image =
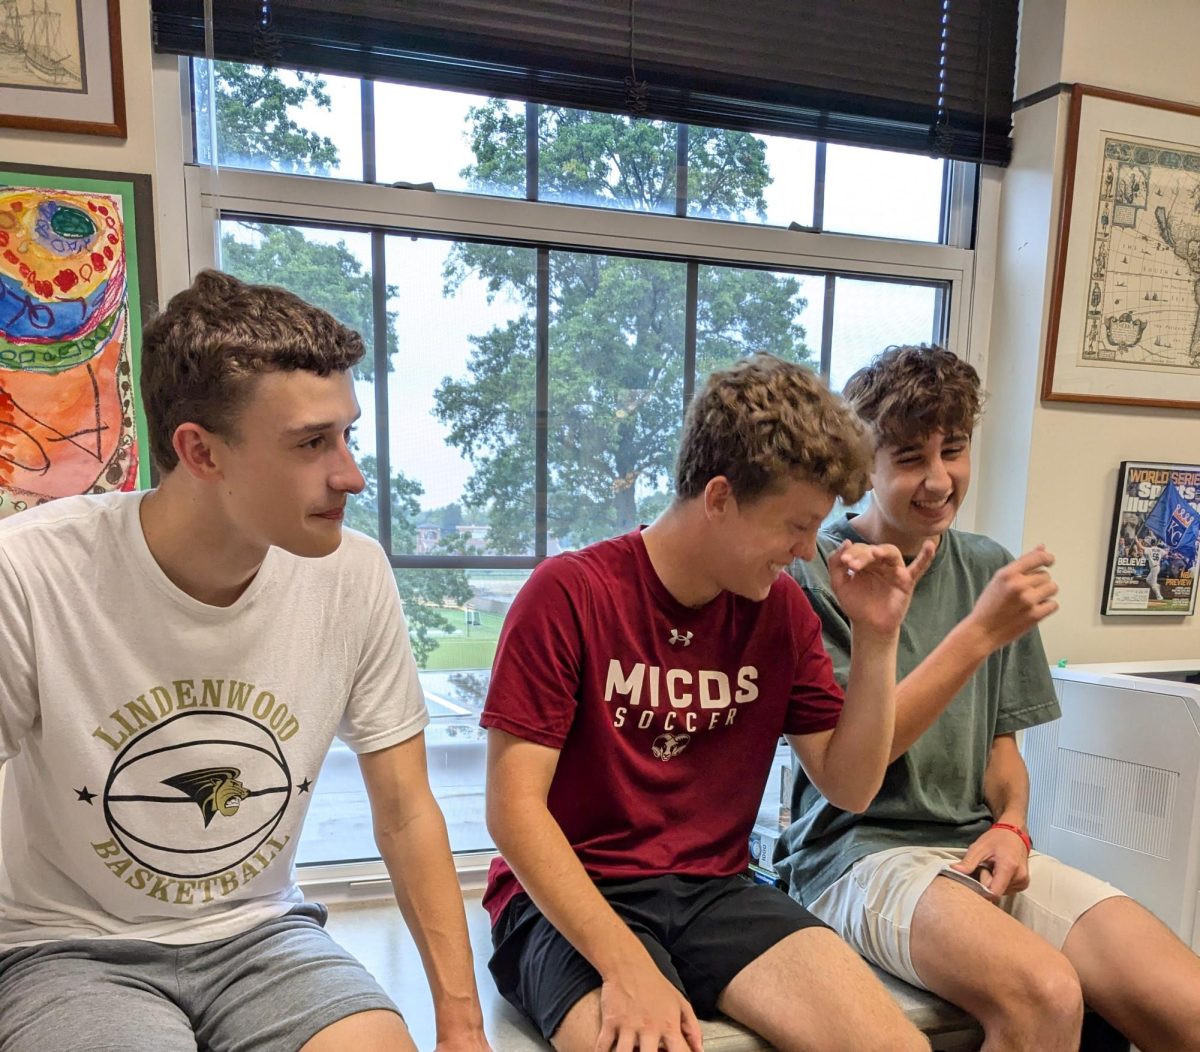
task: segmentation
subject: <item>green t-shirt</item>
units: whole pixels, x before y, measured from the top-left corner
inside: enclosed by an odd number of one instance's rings
[[[966,847],[987,829],[992,817],[983,795],[983,779],[993,738],[1058,718],[1060,711],[1039,634],[1035,629],[989,656],[930,728],[888,768],[879,794],[863,814],[848,813],[829,804],[796,765],[792,804],[793,823],[778,840],[774,866],[790,895],[809,904],[861,857],[898,846]],[[949,530],[943,535],[931,566],[918,584],[900,634],[896,679],[904,679],[970,611],[996,571],[1013,559],[1000,545],[981,535]],[[831,592],[827,561],[844,539],[863,541],[845,517],[822,532],[816,558],[793,569],[823,624],[823,637],[839,682],[844,686],[849,674],[851,626]]]

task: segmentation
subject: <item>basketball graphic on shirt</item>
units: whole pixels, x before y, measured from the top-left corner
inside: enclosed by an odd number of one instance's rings
[[[215,875],[241,863],[261,847],[282,820],[293,792],[288,764],[273,733],[264,725],[237,712],[183,712],[152,726],[129,742],[114,760],[104,791],[104,814],[113,837],[132,859],[162,875],[190,879]]]

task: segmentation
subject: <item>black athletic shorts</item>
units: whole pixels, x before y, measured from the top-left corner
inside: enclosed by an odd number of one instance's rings
[[[726,986],[742,969],[796,930],[827,926],[780,890],[742,876],[723,878],[683,877],[670,875],[630,881],[598,881],[597,888],[640,940],[665,976],[687,997],[698,1017],[711,1018],[717,1014],[716,1001]],[[492,931],[494,953],[488,964],[501,995],[529,1016],[548,1041],[573,1005],[602,982],[592,966],[549,922],[523,892],[510,901]]]

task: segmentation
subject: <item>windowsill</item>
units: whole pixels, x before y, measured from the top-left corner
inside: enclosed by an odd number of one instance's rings
[[[307,899],[313,899],[329,904],[385,904],[393,902],[391,884],[383,860],[376,859],[364,861],[297,866],[297,881]],[[454,860],[460,888],[466,897],[483,891],[490,863],[498,854],[494,851],[455,853]]]
[[[374,894],[334,899],[306,887],[306,897],[319,899],[331,907],[327,929],[335,940],[358,958],[396,1002],[405,1018],[417,1048],[432,1049],[436,1043],[435,1021],[426,978],[416,946],[391,896],[390,885],[385,882],[369,881],[369,886],[359,885],[363,893],[369,890]],[[486,965],[490,935],[487,916],[480,903],[481,892],[473,891],[464,894],[469,931],[473,948],[476,980],[484,1006],[485,1022],[489,1022],[502,1003]],[[494,1045],[495,1052],[502,1052],[502,1046]]]

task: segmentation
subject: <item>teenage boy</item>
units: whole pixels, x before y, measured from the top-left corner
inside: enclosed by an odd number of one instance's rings
[[[840,1052],[929,1048],[867,968],[836,936],[783,893],[747,880],[748,840],[778,740],[785,733],[813,781],[849,811],[864,808],[878,788],[891,735],[896,636],[922,561],[907,569],[894,547],[847,543],[830,558],[833,586],[852,618],[857,660],[842,697],[820,642],[820,624],[786,569],[793,559],[812,557],[817,529],[838,496],[854,501],[865,491],[871,446],[864,427],[807,369],[760,354],[712,376],[689,408],[677,464],[675,500],[653,526],[544,561],[518,596],[502,631],[482,722],[489,729],[488,822],[503,859],[492,866],[485,902],[494,922],[491,969],[502,994],[528,1014],[560,1052],[701,1049],[698,1019],[721,1011],[762,1034],[776,1049]]]
[[[310,795],[335,733],[359,755],[377,841],[432,986],[440,1050],[486,1051],[463,911],[443,820],[427,782],[422,729],[428,720],[391,569],[377,543],[341,528],[346,499],[364,488],[348,444],[358,411],[350,369],[365,353],[360,336],[291,294],[206,271],[144,331],[141,386],[160,484],[153,491],[64,498],[0,523],[0,757],[6,778],[0,834],[0,1045],[6,1052],[233,1049],[263,1052],[415,1049],[396,1007],[368,973],[323,931],[324,907],[305,903],[293,875],[294,857]]]
[[[970,482],[970,440],[980,412],[979,378],[971,366],[938,347],[893,347],[851,378],[844,395],[876,434],[872,503],[861,515],[844,517],[821,534],[818,558],[795,570],[824,625],[824,639],[841,680],[857,660],[857,643],[830,572],[833,556],[846,542],[894,544],[908,558],[937,544],[932,564],[917,586],[901,630],[894,738],[883,788],[865,813],[847,813],[811,779],[799,773],[793,800],[795,822],[779,842],[776,865],[791,893],[877,965],[966,1009],[985,1027],[987,1052],[1076,1052],[1084,1000],[1145,1052],[1194,1052],[1200,1048],[1200,961],[1153,916],[1106,883],[1031,849],[1026,823],[1028,778],[1014,732],[1057,718],[1059,710],[1036,625],[1057,609],[1050,555],[1041,545],[1015,560],[994,541],[950,528]]]

